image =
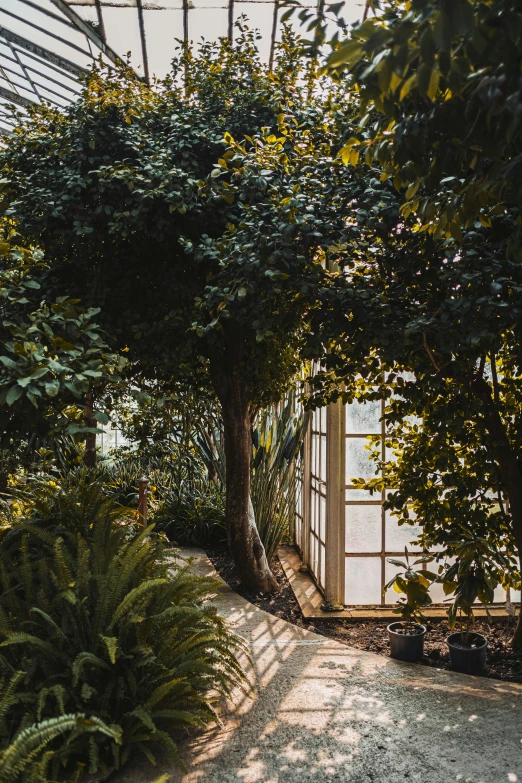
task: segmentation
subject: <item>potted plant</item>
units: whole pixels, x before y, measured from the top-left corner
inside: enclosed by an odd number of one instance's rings
[[[467,539],[456,549],[457,561],[447,569],[441,580],[446,595],[453,595],[453,601],[448,610],[448,624],[451,631],[460,619],[460,629],[448,635],[447,642],[452,670],[474,675],[481,675],[485,673],[487,665],[487,638],[481,634],[473,631],[474,616],[473,605],[478,600],[484,607],[489,618],[488,604],[492,603],[494,596],[494,589],[499,582],[498,573],[487,566],[491,564],[486,550],[490,547],[486,541],[474,539],[472,547]]]
[[[393,613],[401,616],[402,620],[390,624],[387,629],[390,642],[390,653],[391,657],[405,661],[413,662],[419,660],[423,654],[426,627],[423,623],[425,619],[420,609],[433,603],[429,594],[430,583],[437,578],[435,574],[423,568],[414,571],[415,566],[431,562],[434,557],[427,555],[422,556],[410,565],[408,551],[405,547],[405,562],[389,558],[388,562],[405,570],[396,574],[384,588],[386,590],[393,586],[395,591],[401,594]]]

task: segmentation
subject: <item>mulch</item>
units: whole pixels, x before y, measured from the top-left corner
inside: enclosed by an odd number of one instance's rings
[[[377,621],[357,621],[339,618],[321,619],[310,619],[304,618],[289,582],[278,559],[271,565],[282,591],[274,596],[245,590],[240,583],[232,559],[228,553],[210,552],[209,558],[224,581],[237,593],[261,609],[296,625],[355,648],[376,653],[385,656],[389,656],[389,644],[386,628],[389,622]],[[496,619],[491,625],[486,622],[477,621],[473,629],[488,638],[488,666],[487,677],[507,681],[522,683],[522,652],[514,652],[509,644],[514,627],[514,619],[507,617],[505,621]],[[449,657],[445,640],[449,633],[447,621],[427,621],[428,632],[425,637],[424,655],[418,664],[444,669],[450,669]]]

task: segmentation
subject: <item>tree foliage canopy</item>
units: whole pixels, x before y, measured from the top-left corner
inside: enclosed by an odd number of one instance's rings
[[[519,0],[407,0],[381,0],[371,3],[376,13],[354,27],[348,39],[340,44],[330,56],[328,64],[338,74],[347,69],[359,87],[367,131],[349,141],[345,154],[363,154],[368,162],[375,162],[382,166],[382,176],[392,178],[396,187],[405,189],[404,212],[417,214],[425,229],[442,236],[452,236],[461,241],[463,232],[479,220],[486,226],[507,207],[519,210],[521,205],[520,166],[522,99],[520,80],[520,61],[522,54],[522,6]],[[513,223],[511,239],[517,260],[521,257],[519,224]]]
[[[358,232],[347,238],[342,275],[346,285],[329,290],[324,299],[329,318],[317,326],[335,346],[327,361],[327,369],[346,383],[346,399],[387,397],[388,460],[376,456],[385,477],[370,481],[370,488],[392,487],[385,505],[398,513],[400,525],[413,521],[412,511],[422,526],[425,545],[443,545],[447,554],[466,559],[467,599],[486,595],[497,583],[520,585],[516,552],[522,551],[522,402],[519,391],[522,372],[521,336],[520,193],[517,171],[521,149],[519,76],[522,50],[522,7],[519,2],[386,0],[367,4],[376,12],[355,25],[344,42],[336,41],[326,67],[338,80],[351,82],[361,99],[359,127],[340,152],[347,165],[377,169],[374,183],[359,201]],[[476,561],[470,565],[468,554],[474,547]]]
[[[65,296],[51,297],[43,284],[47,266],[42,251],[20,247],[15,232],[7,227],[0,241],[0,412],[0,445],[5,449],[22,437],[44,436],[59,432],[71,435],[85,431],[82,421],[78,419],[78,406],[83,407],[86,392],[94,388],[103,388],[118,381],[125,364],[124,358],[110,350],[96,321],[98,309],[81,307],[79,300]],[[98,422],[107,422],[107,414],[101,408],[96,415]]]
[[[340,235],[355,179],[335,157],[353,110],[345,89],[315,75],[315,67],[302,58],[299,42],[287,31],[272,74],[259,60],[253,33],[245,28],[233,47],[226,41],[203,45],[197,54],[186,50],[175,62],[172,76],[150,90],[127,71],[91,73],[81,98],[62,114],[48,107],[35,113],[29,123],[19,128],[1,160],[15,194],[13,213],[30,237],[45,247],[58,286],[69,292],[79,288],[89,304],[100,307],[102,323],[142,374],[152,378],[199,377],[210,356],[222,355],[227,334],[239,339],[243,376],[252,400],[261,403],[279,395],[296,367],[294,356],[303,330],[303,315],[315,306],[314,291],[326,274],[318,254]]]

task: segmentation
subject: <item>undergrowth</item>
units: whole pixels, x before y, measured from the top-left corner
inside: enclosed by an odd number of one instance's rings
[[[195,576],[173,559],[163,537],[151,528],[141,532],[129,521],[129,511],[106,496],[102,480],[79,468],[56,481],[43,478],[30,480],[11,504],[3,506],[0,535],[0,665],[3,675],[0,703],[0,781],[77,780],[84,772],[105,774],[124,765],[134,753],[145,755],[153,764],[160,748],[179,764],[178,732],[216,720],[215,700],[230,694],[234,686],[247,687],[237,655],[245,651],[242,640],[231,633],[206,597],[217,590],[215,580]]]

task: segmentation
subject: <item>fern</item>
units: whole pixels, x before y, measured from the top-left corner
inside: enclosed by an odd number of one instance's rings
[[[78,472],[47,492],[40,481],[32,484],[37,499],[31,508],[29,486],[24,489],[26,517],[0,532],[1,580],[9,588],[0,595],[0,663],[5,672],[19,670],[0,696],[0,752],[15,781],[44,781],[48,778],[73,780],[83,770],[103,774],[124,764],[137,752],[153,761],[160,749],[181,764],[172,730],[188,730],[217,720],[214,703],[237,687],[248,688],[239,656],[247,654],[243,640],[231,633],[207,598],[219,588],[213,579],[197,577],[174,563],[164,540],[152,527],[145,532],[115,524],[122,516],[122,508],[102,497],[98,477],[89,483],[83,472]],[[14,739],[8,729],[16,726]]]

